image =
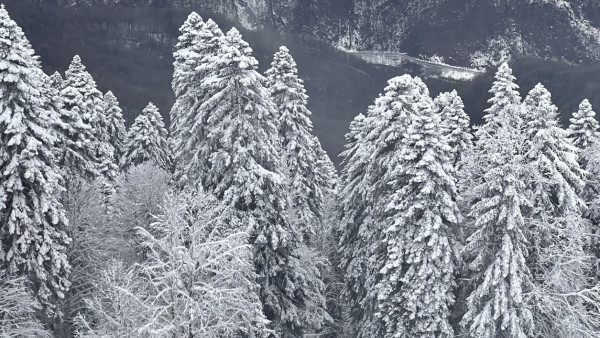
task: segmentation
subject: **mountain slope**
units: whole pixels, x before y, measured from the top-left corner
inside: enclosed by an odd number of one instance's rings
[[[246,29],[257,30],[272,28],[285,32],[318,38],[336,47],[350,50],[371,51],[401,51],[414,56],[422,54],[429,56],[437,54],[459,65],[485,66],[497,62],[507,55],[536,57],[573,63],[600,62],[600,2],[592,0],[355,0],[120,0],[54,0],[65,6],[97,6],[101,5],[138,6],[161,8],[168,7],[211,11],[239,23]]]

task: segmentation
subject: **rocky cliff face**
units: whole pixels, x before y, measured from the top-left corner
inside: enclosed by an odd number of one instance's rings
[[[216,13],[227,17],[247,29],[256,30],[275,28],[280,31],[317,38],[339,48],[351,50],[366,50],[397,51],[426,56],[439,55],[456,64],[482,66],[497,62],[511,56],[529,56],[575,63],[600,62],[600,2],[593,0],[377,0],[140,0],[54,0],[65,6],[98,6],[102,5],[123,6],[170,7]]]

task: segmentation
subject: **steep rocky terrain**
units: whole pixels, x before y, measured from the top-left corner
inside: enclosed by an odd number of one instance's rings
[[[336,47],[351,50],[361,50],[402,51],[414,56],[421,55],[428,56],[439,55],[456,64],[486,66],[508,56],[529,56],[575,63],[600,61],[600,2],[592,0],[359,0],[124,0],[58,0],[62,6],[97,6],[104,5],[187,8],[219,13],[251,30],[261,30],[273,27],[281,31],[318,38]]]

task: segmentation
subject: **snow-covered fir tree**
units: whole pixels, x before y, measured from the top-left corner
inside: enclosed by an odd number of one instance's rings
[[[83,64],[80,57],[75,55],[66,73],[65,86],[62,93],[65,98],[65,108],[73,114],[78,113],[83,123],[91,128],[91,135],[89,135],[89,150],[92,154],[86,157],[95,159],[95,168],[100,176],[106,181],[108,185],[112,184],[116,178],[118,168],[115,162],[114,155],[114,149],[109,141],[108,124],[104,109],[104,102],[102,93],[96,87],[96,83]]]
[[[561,128],[559,124],[558,108],[552,103],[550,92],[542,85],[538,83],[529,93],[523,103],[522,119],[526,141],[526,155],[525,159],[535,206],[532,214],[539,212],[554,216],[564,216],[569,213],[581,214],[585,206],[579,195],[584,185],[584,172],[580,167],[577,161],[578,150],[569,138],[569,132]]]
[[[366,270],[366,258],[365,247],[360,232],[361,224],[368,221],[369,207],[366,201],[367,188],[362,182],[367,162],[360,157],[365,155],[361,150],[362,146],[362,141],[366,133],[366,118],[363,114],[359,114],[353,120],[350,125],[349,131],[345,136],[347,142],[346,149],[341,155],[343,159],[340,181],[340,191],[337,196],[338,200],[340,223],[335,235],[339,240],[340,261],[344,276],[344,286],[342,293],[344,299],[349,306],[348,311],[352,326],[347,331],[354,332],[362,321],[367,319],[375,311],[371,306],[370,310],[363,309],[363,301],[366,296],[365,284]]]
[[[534,321],[538,337],[565,337],[570,336],[593,337],[599,317],[585,307],[589,299],[598,299],[597,290],[588,289],[588,280],[583,276],[590,276],[592,259],[585,251],[585,242],[589,235],[588,225],[584,217],[585,203],[579,196],[584,187],[584,172],[577,161],[578,150],[569,139],[569,132],[559,126],[558,110],[551,100],[551,94],[539,83],[524,100],[523,115],[527,140],[526,165],[526,181],[531,192],[532,207],[529,211],[527,220],[529,227],[527,234],[530,245],[530,255],[528,265],[535,278],[534,288],[529,298],[530,308],[534,309]],[[571,295],[567,300],[563,295]]]
[[[571,122],[569,129],[573,143],[575,146],[582,150],[592,145],[594,141],[598,140],[600,137],[599,131],[600,125],[595,116],[596,115],[589,100],[585,99],[581,103],[577,112],[574,112],[570,121]]]
[[[475,185],[468,190],[473,198],[469,214],[469,222],[476,229],[468,238],[463,252],[468,268],[471,290],[466,300],[466,312],[461,322],[467,336],[476,338],[511,337],[529,337],[534,333],[533,316],[524,299],[524,294],[530,291],[533,285],[533,277],[526,263],[528,252],[527,230],[523,210],[531,206],[527,185],[524,179],[524,163],[523,152],[525,139],[522,127],[520,97],[510,69],[507,64],[502,64],[498,70],[494,84],[490,92],[495,96],[487,102],[492,103],[484,118],[485,124],[477,129],[475,149],[479,170]]]
[[[215,71],[216,62],[215,58],[220,48],[223,33],[215,22],[209,19],[205,23],[198,14],[192,13],[180,29],[181,34],[174,55],[174,73],[172,85],[176,97],[176,101],[170,112],[171,123],[170,127],[173,144],[173,158],[175,166],[175,181],[181,186],[188,184],[196,185],[203,179],[205,169],[211,165],[208,150],[200,146],[205,138],[208,132],[205,126],[211,112],[202,109],[202,103],[214,94],[209,85],[202,85],[202,80]]]
[[[60,122],[57,129],[60,136],[58,143],[60,150],[57,158],[66,179],[81,177],[91,179],[100,175],[96,166],[97,159],[92,140],[94,139],[91,125],[84,122],[80,113],[80,107],[83,102],[83,97],[74,87],[65,87],[65,82],[60,74],[57,72],[51,76],[52,82],[52,86],[57,92],[54,97],[59,103],[60,111]]]
[[[501,126],[494,134],[495,142],[502,144],[498,152],[481,155],[478,159],[485,160],[490,169],[483,177],[484,182],[474,188],[480,200],[472,206],[469,217],[477,230],[468,238],[464,253],[472,277],[473,289],[467,299],[467,311],[461,323],[469,337],[478,338],[509,337],[530,337],[533,332],[533,316],[522,295],[532,289],[533,277],[526,264],[528,254],[525,224],[522,209],[529,206],[527,198],[525,182],[521,179],[522,173],[518,170],[523,168],[522,159],[515,136],[519,132],[507,126]],[[478,139],[478,142],[491,142],[489,137]]]
[[[473,148],[473,136],[470,130],[470,119],[464,110],[464,104],[461,98],[455,90],[454,91],[441,93],[435,98],[434,102],[441,115],[441,123],[443,134],[447,137],[447,141],[452,149],[453,155],[451,160],[457,164],[465,160],[471,155]]]
[[[322,217],[324,200],[331,184],[335,179],[335,172],[326,169],[328,158],[317,139],[312,133],[312,122],[310,118],[311,112],[307,109],[308,99],[303,82],[299,77],[296,63],[286,47],[280,47],[279,51],[275,54],[272,67],[266,71],[267,87],[277,108],[278,129],[282,144],[282,159],[283,169],[291,184],[293,216],[294,227],[300,230],[306,243],[311,243],[314,239],[314,235]]]
[[[342,262],[346,271],[346,296],[350,300],[351,314],[355,335],[359,337],[384,336],[386,331],[383,319],[375,315],[379,307],[379,295],[378,284],[381,280],[381,271],[389,255],[395,255],[387,252],[387,245],[384,241],[385,222],[388,218],[385,214],[390,199],[395,192],[391,184],[389,173],[402,164],[398,155],[408,127],[423,109],[432,109],[433,102],[425,85],[420,79],[406,75],[390,79],[384,92],[369,109],[367,116],[354,121],[350,135],[351,145],[343,155],[345,166],[342,176],[343,187],[340,193],[340,207],[342,211],[340,230]]]
[[[153,103],[149,103],[143,111],[135,120],[128,133],[128,136],[124,148],[123,160],[120,166],[125,170],[133,166],[146,162],[151,162],[168,172],[172,169],[168,134],[158,108]]]
[[[116,97],[110,90],[104,96],[104,114],[107,120],[107,128],[108,140],[114,150],[115,163],[121,163],[121,158],[124,153],[124,146],[127,136],[127,131],[125,125],[125,121],[122,114],[122,110]]]
[[[202,80],[201,86],[210,90],[211,95],[200,101],[198,112],[211,112],[205,121],[196,121],[208,132],[194,148],[201,158],[193,159],[194,174],[203,173],[199,182],[207,192],[213,193],[224,205],[231,206],[232,213],[228,216],[230,226],[223,232],[248,228],[249,240],[252,245],[263,308],[273,330],[282,337],[296,337],[319,328],[324,318],[306,315],[305,311],[315,312],[318,308],[324,309],[325,304],[306,304],[316,297],[309,294],[321,294],[322,285],[316,266],[309,270],[299,263],[298,249],[302,239],[288,217],[289,207],[287,181],[281,170],[280,144],[274,105],[264,84],[266,79],[257,72],[257,62],[251,54],[251,49],[236,29],[231,29],[223,40],[218,56],[213,62],[216,70]],[[308,323],[304,318],[312,318]]]
[[[456,203],[457,193],[453,159],[456,155],[439,126],[443,123],[426,88],[413,106],[406,107],[406,115],[412,115],[410,123],[405,130],[395,127],[400,137],[394,151],[399,163],[388,171],[383,179],[394,191],[390,198],[385,200],[383,241],[386,254],[377,284],[379,315],[384,320],[386,333],[383,337],[454,337],[454,331],[450,323],[451,310],[454,303],[455,273],[458,257],[458,243],[454,237],[461,217]]]
[[[43,93],[45,75],[42,71],[38,59],[22,31],[2,7],[0,11],[0,90],[3,94],[0,100],[0,270],[30,278],[28,284],[48,315],[53,314],[55,300],[64,296],[70,285],[68,278],[70,268],[66,255],[66,248],[70,241],[65,231],[68,221],[59,197],[63,190],[60,169],[55,159],[57,137],[52,131],[58,122],[59,116]]]
[[[582,196],[587,203],[588,209],[585,216],[592,222],[592,231],[596,234],[600,233],[598,226],[600,222],[600,124],[596,118],[596,114],[590,102],[586,99],[580,105],[578,111],[573,114],[569,128],[571,139],[579,151],[579,165],[588,172],[585,178],[585,187]],[[598,245],[599,242],[594,235],[591,242],[593,250],[600,258],[600,250]]]

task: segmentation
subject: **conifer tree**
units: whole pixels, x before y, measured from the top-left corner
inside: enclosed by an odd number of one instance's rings
[[[434,100],[435,104],[441,115],[442,122],[441,123],[443,134],[446,135],[448,144],[452,147],[453,156],[452,157],[453,163],[459,163],[467,158],[471,153],[473,149],[472,136],[470,129],[470,117],[465,113],[463,101],[454,89],[452,92],[440,93]]]
[[[474,196],[469,213],[469,220],[476,229],[468,238],[463,251],[469,272],[468,277],[471,281],[471,291],[466,300],[466,313],[460,322],[467,336],[476,338],[511,337],[529,337],[533,332],[533,316],[522,295],[532,289],[533,277],[526,263],[528,243],[523,210],[530,207],[527,186],[524,177],[523,145],[525,141],[520,113],[520,97],[510,69],[505,63],[498,70],[494,84],[490,92],[495,96],[487,102],[492,103],[484,118],[485,124],[476,130],[477,141],[475,145],[476,159],[479,164],[475,186],[471,188],[470,195]]]
[[[579,150],[579,163],[582,168],[588,171],[585,180],[585,188],[582,195],[588,206],[586,213],[586,217],[592,221],[592,231],[596,234],[600,232],[598,226],[600,222],[600,124],[595,117],[595,113],[590,102],[586,99],[580,105],[578,111],[573,114],[569,128],[570,136],[573,143]],[[599,240],[592,240],[592,247],[597,256],[600,257],[600,253]]]
[[[488,102],[491,106],[485,110],[486,114],[483,118],[485,123],[479,126],[475,126],[475,138],[490,137],[495,134],[500,127],[504,126],[521,130],[522,124],[520,109],[518,107],[521,103],[521,97],[518,91],[519,87],[515,82],[516,78],[512,75],[512,71],[506,62],[498,68],[492,88],[490,92],[493,96]],[[473,200],[477,200],[478,196],[472,194],[473,190],[471,188],[481,183],[485,173],[489,171],[489,166],[495,164],[488,164],[480,155],[500,151],[501,144],[497,142],[475,142],[472,157],[465,158],[458,165],[462,169],[460,174],[459,191],[461,191],[461,197],[468,209]],[[511,123],[511,127],[506,125]]]
[[[583,150],[587,148],[600,138],[599,130],[600,126],[599,122],[595,118],[596,113],[595,113],[589,100],[585,99],[580,103],[578,112],[575,112],[570,120],[571,124],[569,127],[573,144],[580,149]]]
[[[537,310],[534,316],[536,331],[542,337],[561,336],[593,337],[598,317],[586,308],[585,303],[590,299],[598,299],[597,291],[588,289],[586,277],[591,272],[591,261],[584,247],[589,231],[583,216],[586,204],[579,196],[584,186],[584,172],[579,166],[577,159],[578,150],[569,139],[569,132],[560,127],[558,121],[558,109],[551,103],[551,94],[539,83],[525,99],[523,107],[524,111],[525,133],[527,137],[526,170],[528,187],[532,192],[532,207],[528,214],[529,230],[527,234],[530,244],[531,252],[528,265],[535,277],[534,289],[530,298],[530,307]],[[565,294],[573,295],[567,300],[563,299]]]
[[[55,158],[57,138],[52,131],[58,120],[59,116],[43,93],[45,75],[42,71],[38,59],[22,31],[2,7],[0,11],[0,90],[3,94],[0,100],[0,269],[29,278],[35,295],[48,315],[54,314],[54,300],[62,297],[69,287],[68,277],[70,268],[66,255],[66,248],[70,241],[65,231],[68,224],[63,207],[58,198],[64,189],[61,184],[62,178]]]
[[[368,220],[365,185],[361,184],[366,164],[360,157],[365,155],[361,150],[366,132],[366,117],[362,114],[358,114],[350,124],[349,132],[345,136],[347,142],[345,151],[341,154],[343,158],[340,182],[341,185],[337,203],[340,210],[340,224],[337,230],[337,237],[339,238],[340,264],[344,274],[344,286],[342,293],[349,307],[348,311],[351,322],[350,332],[356,332],[362,320],[374,312],[372,307],[368,310],[364,309],[362,300],[366,297],[365,283],[366,263],[366,249],[359,232],[361,224]]]
[[[454,337],[454,331],[450,323],[451,309],[454,302],[454,289],[456,285],[454,277],[458,256],[458,244],[454,237],[461,216],[456,203],[457,193],[452,158],[456,156],[439,127],[443,122],[425,88],[415,110],[406,113],[413,115],[409,126],[403,130],[394,151],[398,159],[398,165],[390,169],[383,180],[392,186],[393,195],[385,201],[383,241],[386,245],[384,263],[377,286],[379,307],[379,314],[385,323],[386,333],[384,337]]]
[[[202,103],[214,94],[209,86],[202,86],[200,82],[215,71],[216,62],[215,58],[219,50],[223,33],[215,22],[209,19],[204,23],[197,13],[192,13],[180,29],[181,34],[174,55],[174,75],[172,85],[176,97],[176,101],[170,113],[171,123],[170,127],[173,144],[173,158],[175,166],[175,181],[182,186],[188,184],[197,185],[202,178],[204,174],[201,170],[209,166],[209,159],[205,149],[199,146],[208,133],[205,127],[210,112],[201,109]]]
[[[92,141],[94,137],[92,131],[92,127],[83,121],[81,116],[79,107],[82,103],[82,96],[74,87],[65,87],[65,82],[59,73],[55,72],[52,76],[52,87],[58,92],[53,96],[59,101],[60,109],[60,122],[57,129],[60,136],[58,143],[60,150],[58,156],[58,161],[63,171],[63,174],[67,180],[77,177],[83,177],[87,179],[91,179],[98,176],[99,173],[95,164],[97,160]]]
[[[65,87],[63,90],[63,97],[65,97],[65,108],[73,114],[77,113],[80,115],[82,122],[91,128],[91,134],[89,140],[89,149],[85,149],[91,153],[85,157],[94,159],[94,166],[98,173],[111,185],[116,178],[117,168],[114,158],[114,148],[109,144],[108,122],[104,112],[104,103],[102,93],[96,88],[96,84],[91,75],[87,72],[85,66],[82,64],[80,56],[75,55],[66,73]]]
[[[496,142],[502,144],[495,153],[481,154],[478,159],[485,160],[491,170],[482,177],[485,182],[475,187],[480,200],[472,206],[469,217],[477,229],[468,239],[463,251],[472,275],[474,288],[467,299],[467,311],[461,322],[468,336],[473,338],[516,337],[529,337],[533,332],[533,317],[523,298],[523,294],[531,290],[533,281],[531,273],[526,265],[528,243],[525,234],[525,226],[522,208],[530,206],[527,198],[525,182],[521,179],[522,175],[518,170],[523,167],[518,144],[515,139],[517,131],[507,126],[501,126],[494,135]],[[477,142],[491,142],[487,137]]]
[[[288,217],[289,200],[287,196],[287,181],[280,171],[281,165],[280,149],[274,106],[264,85],[265,79],[257,71],[257,62],[251,55],[252,51],[235,28],[226,34],[214,64],[216,71],[202,80],[201,86],[210,90],[211,96],[202,101],[198,111],[211,113],[204,122],[206,137],[197,145],[198,153],[211,161],[207,167],[202,158],[192,165],[199,169],[195,173],[204,173],[200,182],[206,191],[214,194],[223,205],[231,207],[232,213],[223,216],[229,219],[229,228],[222,231],[234,231],[240,227],[249,227],[250,243],[253,247],[254,263],[261,288],[260,296],[266,316],[271,322],[271,328],[281,337],[297,337],[320,327],[324,317],[311,315],[305,311],[324,312],[325,304],[309,304],[321,294],[323,286],[316,266],[307,266],[299,263],[298,250],[301,240],[298,231],[294,229]]]
[[[107,130],[108,140],[114,150],[115,163],[120,163],[124,152],[124,146],[127,136],[127,131],[125,125],[125,121],[122,114],[122,110],[116,97],[110,90],[104,96],[104,111],[107,121]]]
[[[401,164],[398,155],[406,129],[421,110],[432,109],[433,102],[425,85],[420,79],[406,75],[390,79],[384,92],[370,108],[367,117],[355,120],[350,136],[351,146],[343,153],[345,166],[342,176],[343,187],[340,193],[341,216],[340,237],[342,256],[342,263],[346,272],[346,284],[345,293],[350,302],[352,323],[355,336],[360,337],[384,336],[386,331],[383,320],[375,315],[380,305],[378,285],[381,278],[380,272],[389,256],[395,254],[387,251],[387,243],[383,241],[387,205],[394,192],[391,185],[392,181],[387,179],[389,172]]]
[[[539,84],[530,91],[523,104],[524,133],[527,140],[526,162],[532,190],[537,211],[547,213],[554,216],[564,216],[568,213],[580,214],[585,208],[584,202],[580,199],[579,194],[583,188],[584,184],[583,178],[584,174],[577,161],[578,150],[569,139],[569,133],[561,128],[558,121],[558,109],[552,102],[550,93],[543,85]]]
[[[121,167],[125,170],[133,166],[149,161],[166,171],[171,171],[171,161],[169,144],[167,131],[158,109],[153,103],[149,103],[143,111],[135,120],[129,131],[127,140],[124,147],[125,150]]]
[[[300,230],[306,243],[310,243],[314,240],[314,236],[323,212],[324,199],[331,181],[335,179],[334,173],[322,166],[327,166],[328,157],[323,151],[320,144],[312,132],[311,112],[307,108],[308,98],[303,82],[298,76],[298,71],[294,60],[286,47],[280,47],[279,51],[275,54],[272,66],[266,73],[267,81],[267,87],[277,108],[279,133],[282,143],[282,164],[291,184],[291,196],[294,213],[293,221],[296,228]]]

